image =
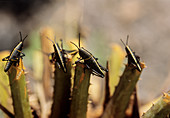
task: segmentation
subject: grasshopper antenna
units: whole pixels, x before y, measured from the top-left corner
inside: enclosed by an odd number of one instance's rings
[[[52,42],[54,44],[55,44],[53,40],[52,40],[48,37],[46,35],[46,38]]]
[[[77,47],[79,50],[79,47],[74,43],[70,41],[70,43],[71,43]]]
[[[57,43],[56,38],[56,36],[54,36],[54,42]]]
[[[60,39],[61,43],[61,49],[63,49],[63,41],[64,40]]]
[[[128,43],[129,35],[127,35],[126,45],[128,45]]]
[[[126,44],[121,40],[123,39],[120,39],[124,46],[126,47]]]
[[[80,40],[81,34],[79,32],[79,48],[80,46]]]
[[[21,31],[19,32],[21,41],[22,41],[22,36]]]
[[[27,37],[28,35],[25,36],[23,40],[22,38],[22,34],[23,33],[19,32],[21,41],[24,42],[24,41]]]
[[[29,35],[26,35],[22,41],[23,43],[24,41],[27,37]]]

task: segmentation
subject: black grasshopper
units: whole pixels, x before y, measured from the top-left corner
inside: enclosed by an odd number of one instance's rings
[[[66,61],[67,58],[66,55],[69,54],[75,55],[77,52],[76,50],[70,50],[72,51],[64,50],[63,47],[63,43],[61,38],[60,42],[61,40],[61,49],[59,45],[57,45],[59,44],[53,41],[47,37],[47,39],[48,39],[53,43],[54,51],[53,53],[49,54],[49,58],[51,63],[57,63],[58,66],[61,67],[64,72],[67,72],[66,63],[67,59]]]
[[[5,66],[4,71],[7,72],[10,68],[13,63],[16,67],[16,64],[20,65],[19,64],[20,57],[21,59],[24,55],[25,57],[25,55],[22,51],[24,41],[28,35],[26,35],[24,39],[22,39],[22,35],[21,32],[19,32],[21,41],[17,44],[11,52],[10,55],[2,59],[2,61],[7,61],[6,65]]]
[[[97,60],[99,59],[97,58],[96,58],[88,51],[84,48],[82,47],[80,47],[80,33],[79,35],[79,47],[75,44],[72,42],[71,43],[75,45],[78,49],[79,54],[80,56],[79,60],[78,60],[74,63],[81,62],[79,61],[84,60],[84,63],[87,67],[88,68],[92,70],[92,74],[94,74],[95,75],[103,78],[104,76],[103,69],[104,71],[108,71],[108,70],[99,64]]]
[[[140,73],[142,70],[142,69],[140,65],[140,57],[134,54],[136,53],[132,51],[132,49],[128,46],[128,42],[129,36],[128,34],[126,44],[121,40],[123,39],[120,39],[125,47],[126,52],[127,54],[128,60],[128,64],[132,64],[136,66],[136,68]]]

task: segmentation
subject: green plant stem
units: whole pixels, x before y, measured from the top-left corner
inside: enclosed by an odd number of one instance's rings
[[[18,67],[12,66],[9,71],[9,79],[11,91],[13,103],[14,110],[15,116],[15,118],[32,118],[32,114],[31,109],[29,103],[28,97],[26,84],[24,72],[21,67],[21,66]]]
[[[108,103],[104,112],[102,116],[102,118],[124,118],[125,116],[125,111],[128,106],[128,105],[130,98],[131,94],[132,94],[134,89],[136,86],[136,84],[139,79],[141,73],[135,69],[134,68],[133,66],[129,65],[127,65],[121,77],[120,76],[120,80],[118,86],[117,86],[113,95]],[[140,64],[142,65],[142,68],[144,68],[144,65]]]
[[[86,118],[87,107],[88,101],[88,91],[90,83],[90,79],[91,71],[89,69],[85,68],[84,64],[77,63],[75,71],[74,82],[73,90],[72,99],[71,107],[70,118]]]
[[[65,74],[61,68],[59,69],[57,64],[55,65],[54,82],[55,80],[54,91],[53,99],[54,103],[53,101],[51,112],[52,111],[50,118],[67,118],[68,116],[68,115],[70,108],[70,102],[69,98],[70,100],[71,86],[71,61],[70,59],[67,63],[67,71]]]
[[[152,105],[152,106],[147,112],[143,114],[141,118],[166,118],[167,115],[170,114],[170,90],[168,93],[164,93],[162,97],[158,100],[159,101]]]

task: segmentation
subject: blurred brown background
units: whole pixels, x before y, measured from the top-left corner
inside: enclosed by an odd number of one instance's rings
[[[170,74],[169,70],[170,66],[169,60],[170,54],[170,22],[169,24],[170,18],[170,6],[169,8],[170,1],[164,0],[156,0],[152,1],[144,0],[140,1],[132,0],[111,0],[109,1],[99,0],[39,0],[0,0],[0,50],[12,49],[19,40],[18,32],[22,31],[23,35],[30,34],[35,31],[39,31],[42,28],[47,26],[51,27],[55,29],[57,38],[62,38],[66,40],[70,40],[77,37],[78,30],[81,30],[82,34],[87,40],[86,48],[92,52],[95,56],[99,58],[99,62],[105,65],[106,61],[110,54],[110,49],[109,47],[111,43],[118,43],[124,48],[120,41],[120,37],[125,41],[128,34],[130,35],[129,44],[132,49],[140,56],[142,61],[146,63],[147,68],[145,68],[142,74],[141,79],[138,87],[140,103],[144,104],[148,102],[154,98],[159,96],[163,91],[167,91],[169,88],[170,79]],[[29,40],[27,40],[27,44],[25,47],[29,46]]]

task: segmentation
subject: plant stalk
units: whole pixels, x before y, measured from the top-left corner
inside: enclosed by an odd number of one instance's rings
[[[9,71],[9,79],[11,91],[13,103],[14,110],[15,116],[15,118],[32,118],[32,114],[31,109],[29,103],[28,95],[27,90],[26,82],[23,67],[24,69],[22,59],[20,59],[19,66],[15,67],[17,66],[12,65]]]
[[[86,118],[87,107],[88,101],[88,91],[90,83],[90,79],[91,71],[84,66],[86,65],[79,63],[77,63],[75,71],[74,82],[73,90],[72,99],[71,107],[70,118]]]

